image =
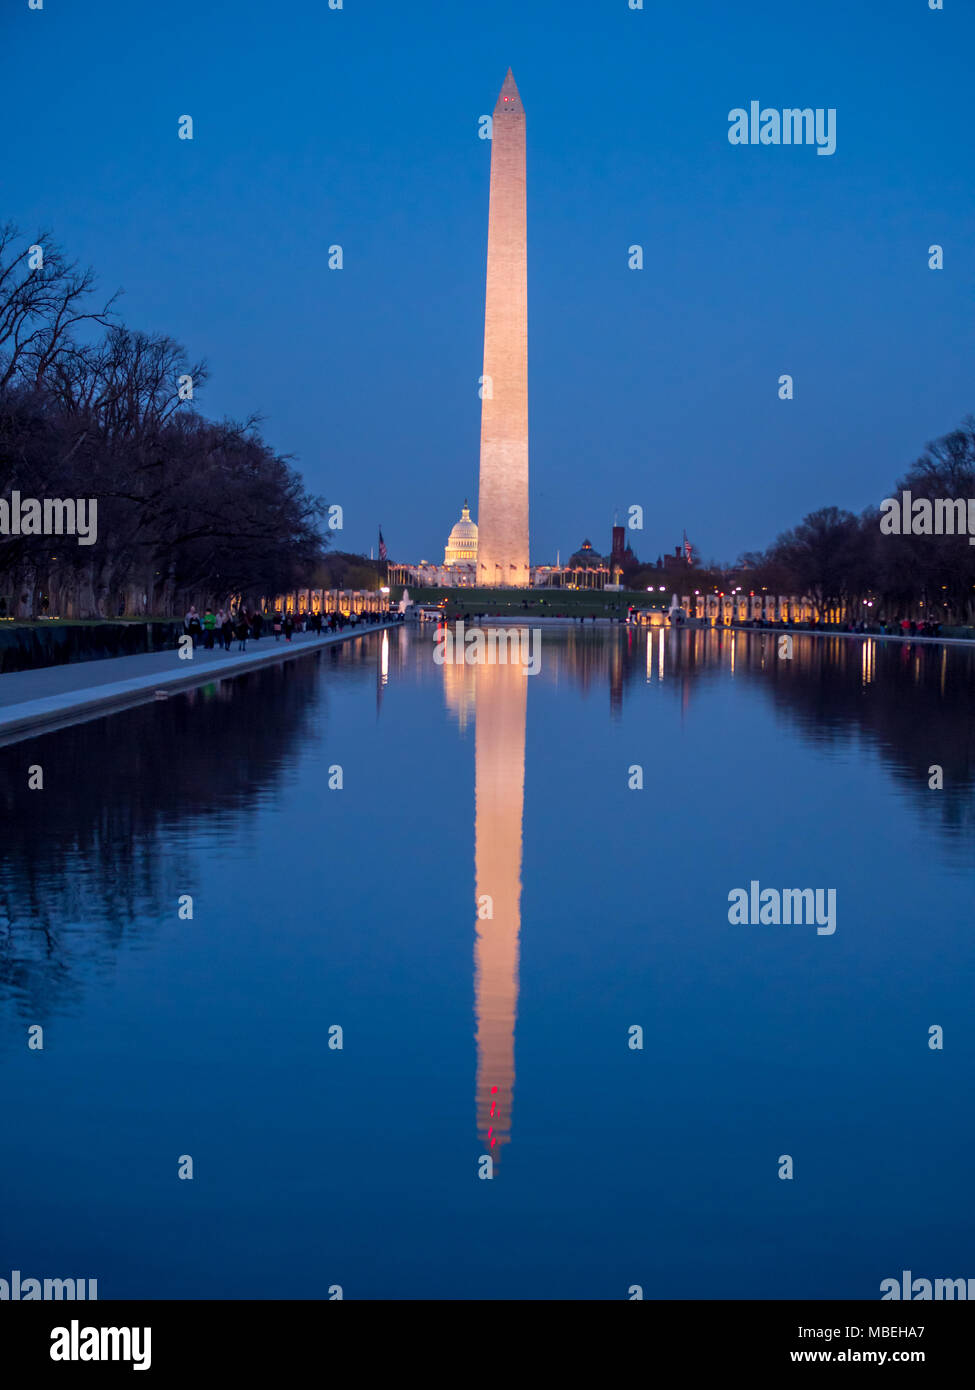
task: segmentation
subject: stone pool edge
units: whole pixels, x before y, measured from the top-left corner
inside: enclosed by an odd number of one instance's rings
[[[210,661],[195,664],[192,673],[180,668],[168,674],[153,673],[39,698],[0,708],[0,747],[37,734],[49,732],[154,700],[157,692],[181,692],[216,680],[231,679],[242,673],[306,655],[338,643],[396,626],[395,620],[343,631],[296,644],[280,643],[253,655],[242,653]]]

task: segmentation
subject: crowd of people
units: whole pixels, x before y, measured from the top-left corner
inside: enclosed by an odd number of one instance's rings
[[[917,621],[905,618],[900,621],[901,636],[937,637],[941,635],[942,625],[940,621],[923,620]],[[894,624],[881,625],[881,631],[893,630]]]
[[[308,611],[293,613],[277,609],[270,613],[258,609],[248,610],[244,605],[215,610],[207,608],[201,617],[195,606],[191,606],[184,617],[184,633],[192,638],[194,645],[202,645],[206,651],[217,647],[229,652],[235,639],[240,651],[245,651],[247,640],[258,641],[266,631],[273,632],[275,641],[291,642],[294,632],[309,632],[319,636],[376,621],[387,615],[365,613],[346,615],[339,612],[324,613]]]
[[[836,625],[830,629],[830,625],[814,620],[810,622],[802,621],[788,623],[784,620],[777,622],[764,619],[755,619],[740,625],[768,629],[792,627],[812,630],[832,630],[851,633],[911,637],[937,637],[941,635],[942,625],[940,621],[910,619],[906,617],[900,620],[879,618],[871,622],[866,620],[850,620]]]

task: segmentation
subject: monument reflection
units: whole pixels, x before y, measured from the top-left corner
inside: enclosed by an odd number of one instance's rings
[[[919,744],[913,733],[918,726],[952,730],[958,783],[940,799],[946,847],[972,819],[960,807],[969,797],[975,766],[970,731],[963,737],[959,722],[969,723],[968,691],[975,666],[975,653],[962,649],[905,647],[901,644],[798,636],[793,661],[776,660],[775,633],[614,629],[594,631],[569,626],[545,631],[545,656],[538,691],[565,678],[585,692],[600,684],[609,689],[611,719],[621,717],[625,697],[648,685],[670,686],[687,715],[696,682],[711,682],[723,672],[733,679],[756,682],[804,738],[827,744],[857,728],[879,751],[888,774],[917,788],[927,789],[928,743]],[[512,1134],[520,944],[527,693],[530,681],[521,665],[445,665],[441,667],[446,701],[462,731],[475,724],[475,890],[474,999],[476,1051],[476,1126],[481,1150],[497,1160]],[[862,699],[865,688],[873,692],[869,705]]]
[[[497,1160],[511,1137],[515,1069],[514,1051],[518,988],[526,718],[528,675],[521,665],[482,665],[474,668],[475,758],[475,1009],[477,1060],[476,1103],[478,1136],[484,1151]]]

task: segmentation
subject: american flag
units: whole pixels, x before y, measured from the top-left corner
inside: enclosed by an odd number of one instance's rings
[[[378,556],[380,561],[386,561],[388,557],[387,547],[383,538],[381,527],[379,529],[379,539]]]
[[[690,564],[692,560],[693,548],[686,535],[686,530],[683,534],[684,550],[687,563]]]

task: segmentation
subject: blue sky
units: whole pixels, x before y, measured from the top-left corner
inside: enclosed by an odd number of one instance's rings
[[[131,327],[167,332],[210,363],[211,380],[197,402],[208,415],[263,413],[269,441],[294,457],[311,488],[345,509],[341,548],[369,550],[381,522],[393,560],[437,559],[465,495],[476,499],[489,147],[476,133],[511,64],[527,111],[532,559],[544,563],[588,537],[607,550],[614,510],[643,504],[646,530],[631,535],[637,554],[652,558],[688,533],[707,559],[761,547],[815,506],[877,504],[921,447],[975,409],[975,234],[970,59],[975,28],[970,5],[954,0],[932,13],[926,0],[666,3],[499,1],[489,6],[317,0],[198,0],[186,5],[149,0],[46,0],[43,12],[9,0],[0,19],[7,131],[0,181],[0,213],[30,234],[47,226],[73,256],[96,267],[103,289],[124,288],[121,311]],[[837,150],[729,145],[728,112],[755,99],[765,107],[836,107]],[[945,246],[945,270],[928,270],[929,244]],[[795,400],[777,399],[779,374],[794,375]],[[627,269],[627,247],[643,244],[644,271]],[[329,244],[343,245],[345,269],[327,270]],[[193,115],[194,141],[176,138],[180,115]]]

